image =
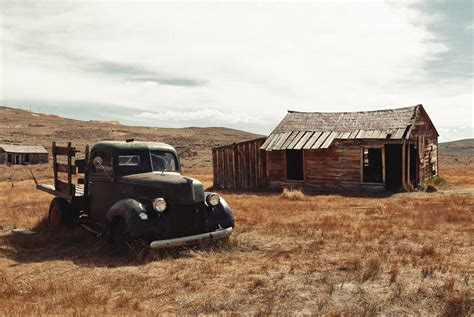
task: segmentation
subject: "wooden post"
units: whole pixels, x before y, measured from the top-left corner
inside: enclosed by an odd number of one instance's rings
[[[89,165],[89,147],[90,146],[86,145],[85,152],[85,157],[84,176],[84,197],[89,197],[88,196],[88,192],[89,178],[89,169],[88,171]],[[86,199],[86,210],[87,208],[87,198]]]
[[[382,170],[383,180],[383,184],[386,185],[385,183],[386,178],[385,171],[385,147],[384,145],[381,149],[382,157]]]
[[[435,140],[436,148],[436,176],[437,176],[441,175],[439,173],[439,152],[438,139],[436,136],[436,142]]]
[[[52,146],[53,164],[53,168],[54,184],[55,190],[59,190],[58,179],[57,159],[56,154],[56,143],[54,142],[52,142]]]
[[[412,185],[411,182],[410,172],[411,168],[410,155],[411,157],[411,147],[410,143],[408,143],[407,148],[407,183]]]
[[[72,181],[72,155],[71,142],[68,142],[67,149],[67,179],[68,183],[69,193],[71,196],[75,195],[73,186]]]
[[[402,148],[402,185],[403,190],[406,191],[406,156],[406,152],[405,141],[403,141]]]

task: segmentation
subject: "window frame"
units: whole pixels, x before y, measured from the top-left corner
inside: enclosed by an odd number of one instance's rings
[[[141,160],[139,155],[120,155],[120,153],[117,157],[117,165],[120,167],[131,167],[140,166]],[[135,164],[121,164],[120,159],[122,157],[126,157],[130,158],[134,157],[138,158],[138,162],[135,166]]]
[[[385,178],[385,153],[384,144],[380,145],[361,145],[360,148],[360,184],[363,185],[370,185],[385,186],[386,179]],[[366,149],[380,149],[381,153],[381,158],[382,178],[382,182],[364,182],[364,150]]]

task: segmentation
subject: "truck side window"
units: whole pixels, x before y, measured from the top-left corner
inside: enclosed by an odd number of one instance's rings
[[[92,164],[92,169],[94,173],[99,174],[105,174],[105,173],[109,174],[113,172],[112,160],[112,156],[111,153],[104,151],[96,151],[93,156],[92,160],[96,157],[101,157],[102,159],[102,164],[103,168],[99,167],[97,167]]]

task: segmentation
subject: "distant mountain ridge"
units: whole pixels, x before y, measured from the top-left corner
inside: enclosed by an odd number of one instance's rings
[[[453,141],[441,143],[440,142],[439,147],[440,153],[445,154],[452,154],[463,155],[474,156],[474,138],[469,138],[471,139],[464,139]]]

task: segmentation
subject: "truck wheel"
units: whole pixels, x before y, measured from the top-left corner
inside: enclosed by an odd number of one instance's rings
[[[72,227],[74,223],[74,214],[72,206],[64,199],[56,197],[51,202],[48,215],[47,224],[49,229],[58,229],[64,227]]]
[[[121,253],[125,253],[129,248],[130,243],[129,242],[129,236],[128,227],[125,220],[123,218],[119,217],[113,221],[112,225],[112,229],[111,236],[113,244],[116,246],[117,250]]]
[[[130,234],[129,229],[125,220],[121,217],[117,217],[112,224],[112,230],[111,235],[112,241],[116,249],[119,254],[131,256],[135,258],[140,261],[144,261],[148,254],[148,244],[146,241],[139,239],[134,239],[130,238]]]

